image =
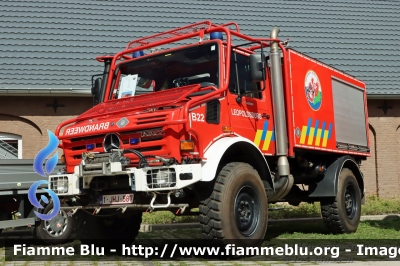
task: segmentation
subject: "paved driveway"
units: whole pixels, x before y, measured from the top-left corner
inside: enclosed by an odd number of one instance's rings
[[[79,260],[79,257],[63,261],[51,259],[38,261],[38,257],[29,257],[25,256],[19,257],[19,261],[5,261],[5,247],[0,248],[0,259],[3,263],[0,265],[19,265],[23,266],[42,265],[50,266],[55,265],[70,266],[74,265],[79,266],[91,266],[104,265],[109,266],[114,265],[118,266],[127,265],[146,265],[144,266],[154,265],[158,266],[165,265],[177,265],[181,266],[188,265],[216,265],[220,266],[231,265],[271,265],[275,266],[284,265],[296,266],[305,265],[337,265],[358,266],[399,265],[399,261],[361,261],[340,263],[338,262],[324,262],[312,261],[308,262],[304,261],[299,262],[293,261],[271,261],[233,260],[207,260],[197,256],[195,260],[176,260],[172,261],[164,260],[149,260],[142,257],[129,257],[128,261],[126,257],[118,256],[108,257],[107,259],[97,256],[91,256],[85,260]],[[194,242],[199,238],[198,230],[166,230],[160,231],[140,233],[138,239],[184,239],[193,238]],[[1,234],[1,238],[27,240],[32,239],[28,230],[17,230],[15,231],[6,231]],[[73,241],[59,246],[67,247],[73,245],[80,245],[79,241]]]

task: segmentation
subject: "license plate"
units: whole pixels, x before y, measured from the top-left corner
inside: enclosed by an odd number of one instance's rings
[[[111,195],[101,195],[100,198],[100,204],[126,204],[133,203],[134,194],[113,194]]]

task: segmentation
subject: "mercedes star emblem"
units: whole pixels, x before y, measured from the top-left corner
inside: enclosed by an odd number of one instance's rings
[[[107,134],[104,139],[103,145],[105,152],[109,152],[113,149],[119,149],[121,145],[120,139],[119,138],[116,134],[112,133],[108,134]]]

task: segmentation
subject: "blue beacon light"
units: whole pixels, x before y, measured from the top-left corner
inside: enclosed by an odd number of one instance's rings
[[[139,138],[133,138],[129,140],[130,144],[133,145],[137,144],[141,141],[140,140]]]
[[[145,55],[143,51],[141,50],[139,51],[133,52],[132,54],[132,58],[137,58]]]
[[[221,39],[219,40],[223,41],[223,36],[222,32],[211,32],[210,35],[210,40],[217,39]]]
[[[87,150],[93,150],[95,148],[95,144],[87,144],[86,147]]]

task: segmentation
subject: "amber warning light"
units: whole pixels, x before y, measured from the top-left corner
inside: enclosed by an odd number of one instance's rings
[[[232,131],[230,126],[222,126],[222,131],[225,133],[231,133]]]
[[[183,151],[193,151],[194,149],[194,141],[192,140],[184,140],[180,142],[180,149]]]

